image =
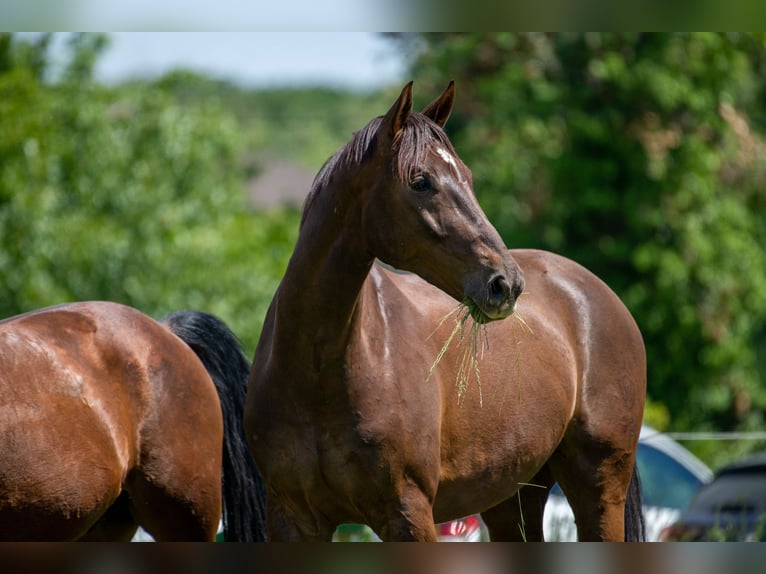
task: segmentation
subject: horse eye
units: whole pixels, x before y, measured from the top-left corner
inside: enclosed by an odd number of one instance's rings
[[[421,174],[412,179],[410,183],[410,188],[417,192],[422,192],[427,190],[431,188],[430,180],[427,175]]]

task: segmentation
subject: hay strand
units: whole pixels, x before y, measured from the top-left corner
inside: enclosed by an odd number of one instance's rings
[[[430,369],[426,380],[430,379],[433,373],[451,345],[457,338],[457,355],[456,359],[457,373],[455,382],[458,394],[458,401],[462,402],[472,378],[475,378],[479,393],[480,406],[483,406],[483,401],[479,363],[488,344],[487,331],[483,314],[472,301],[463,302],[444,316],[431,336],[442,327],[448,319],[454,317],[455,324],[433,363]]]

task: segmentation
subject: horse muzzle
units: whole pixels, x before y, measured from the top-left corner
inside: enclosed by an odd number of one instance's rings
[[[482,323],[504,319],[514,313],[517,301],[524,288],[524,278],[522,272],[518,269],[508,272],[495,274],[481,286],[478,294],[472,295],[468,289],[466,295],[473,302],[472,315],[475,321]]]

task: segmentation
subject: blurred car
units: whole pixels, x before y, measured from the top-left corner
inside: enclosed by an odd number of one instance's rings
[[[646,541],[657,541],[665,528],[676,521],[699,489],[712,480],[713,473],[705,464],[677,442],[644,424],[641,430],[637,453],[637,462],[641,483],[646,524]],[[577,541],[577,534],[572,511],[561,489],[556,484],[551,491],[544,513],[544,532],[546,540],[555,541]]]
[[[476,542],[489,541],[489,536],[487,528],[478,514],[474,514],[466,517],[448,522],[442,523],[436,525],[437,533],[437,537],[440,542]]]
[[[766,451],[728,465],[719,470],[712,481],[700,489],[689,505],[674,524],[664,530],[661,536],[662,541],[766,541]]]

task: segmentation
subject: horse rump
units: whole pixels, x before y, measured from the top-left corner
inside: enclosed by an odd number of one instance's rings
[[[183,310],[169,314],[159,321],[164,324],[196,353],[213,380],[221,405],[224,427],[223,464],[222,482],[224,539],[228,541],[266,541],[265,516],[265,486],[247,445],[242,423],[250,365],[243,353],[240,342],[223,321],[211,314],[199,311]]]

